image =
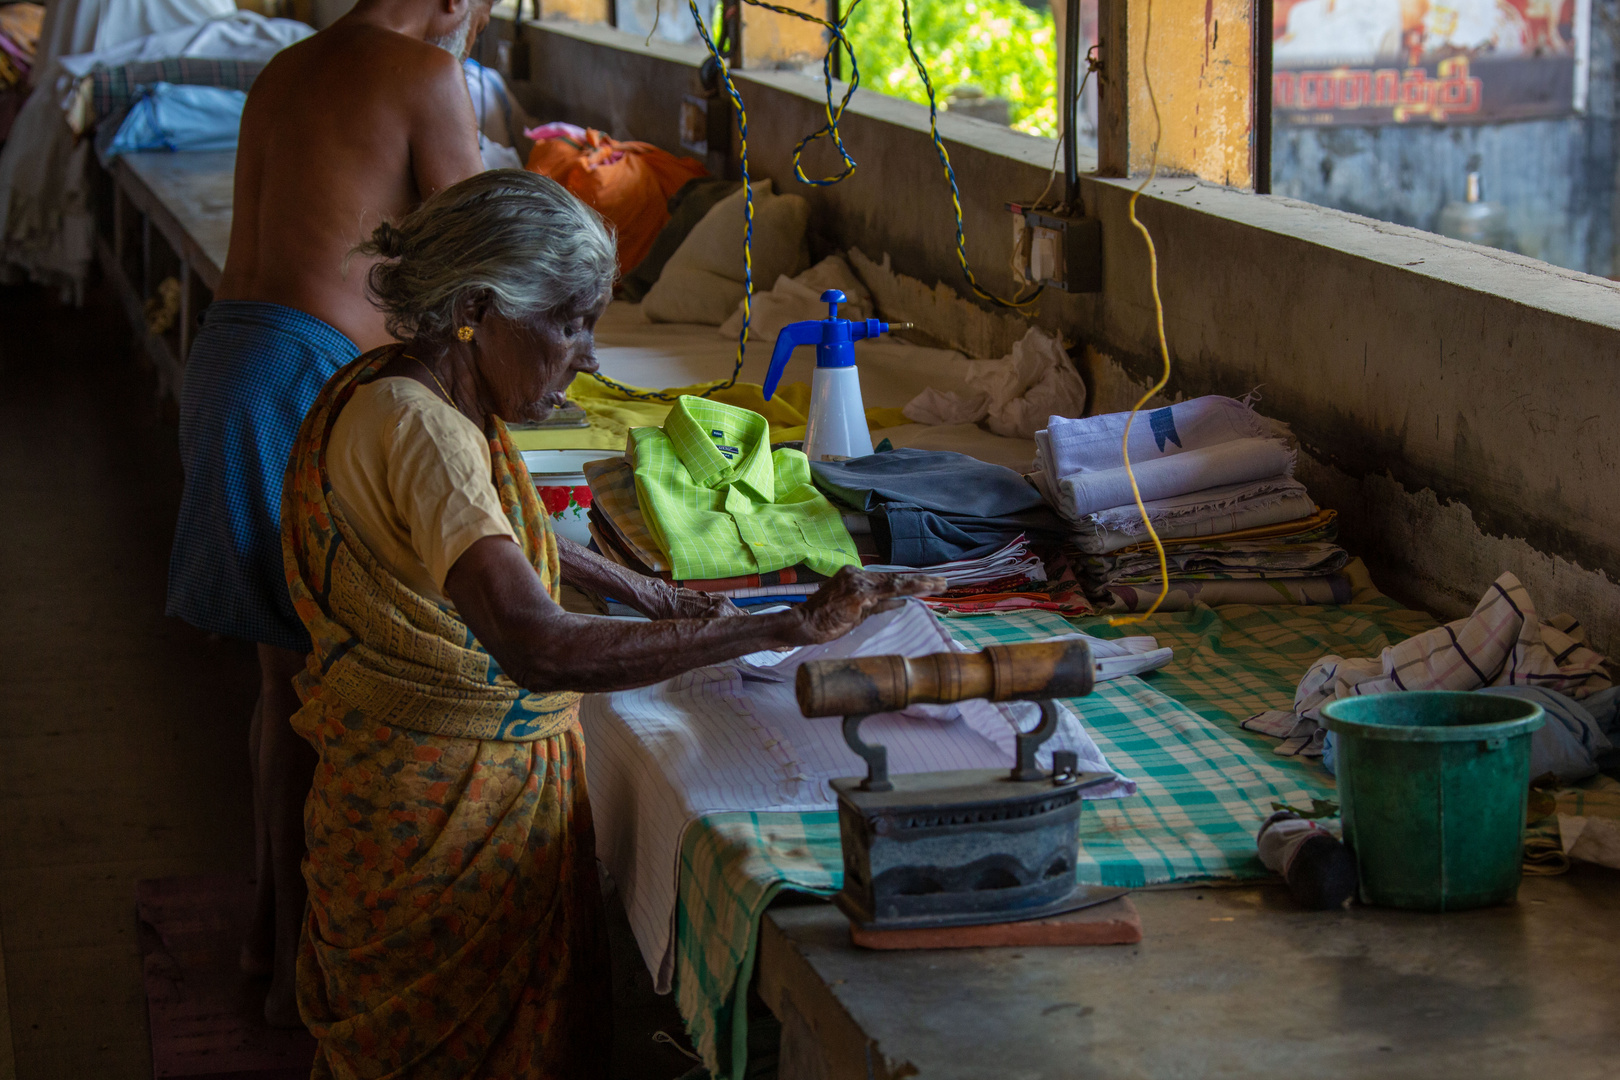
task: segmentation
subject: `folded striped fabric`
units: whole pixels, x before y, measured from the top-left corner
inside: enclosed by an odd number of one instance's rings
[[[1218,546],[1166,551],[1165,563],[1171,580],[1227,580],[1296,577],[1334,573],[1350,561],[1346,550],[1331,543],[1310,543],[1243,544],[1229,543]],[[1161,580],[1158,553],[1148,550],[1113,556],[1086,556],[1078,567],[1082,581],[1094,586],[1157,583]]]
[[[1313,515],[1318,509],[1299,481],[1280,475],[1249,484],[1230,485],[1171,498],[1145,501],[1145,509],[1161,539],[1201,538],[1296,521]],[[1092,514],[1072,522],[1071,544],[1089,553],[1108,553],[1148,539],[1141,512],[1133,503]],[[1052,476],[1040,473],[1031,477],[1054,504],[1060,499]]]
[[[586,463],[582,470],[592,491],[593,510],[600,509],[602,522],[616,533],[622,547],[637,560],[646,573],[668,573],[671,565],[642,517],[635,486],[634,468],[622,456]]]
[[[1229,543],[1262,542],[1298,542],[1333,541],[1337,533],[1337,510],[1318,510],[1308,516],[1284,521],[1277,524],[1242,529],[1209,535],[1179,537],[1160,534],[1161,543],[1168,550],[1213,547]],[[1140,540],[1115,550],[1112,554],[1120,556],[1155,549],[1150,541]],[[1082,548],[1084,552],[1091,553],[1089,548]]]

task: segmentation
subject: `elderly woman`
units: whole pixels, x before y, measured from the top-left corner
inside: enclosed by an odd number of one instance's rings
[[[608,977],[577,711],[581,693],[636,687],[749,652],[837,638],[889,599],[941,587],[936,579],[890,579],[845,569],[809,603],[780,613],[741,618],[732,607],[629,573],[555,537],[502,421],[540,418],[559,402],[576,373],[595,371],[592,330],[608,299],[615,268],[614,241],[598,217],[549,178],[499,170],[455,184],[359,248],[384,259],[370,272],[370,292],[401,343],[369,352],[334,375],[307,417],[290,462],[282,520],[289,589],[314,642],[293,724],[317,749],[320,761],[306,809],[308,914],[298,965],[298,1006],[320,1044],[315,1077],[601,1077],[607,1060]],[[636,604],[654,621],[634,623],[570,614],[556,603],[560,580],[606,589]]]

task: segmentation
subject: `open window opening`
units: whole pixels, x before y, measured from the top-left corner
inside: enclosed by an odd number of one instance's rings
[[[927,69],[942,110],[1006,125],[1033,135],[1056,137],[1059,130],[1057,102],[1059,35],[1052,5],[1041,0],[911,0],[912,41]],[[847,32],[855,50],[864,88],[924,104],[929,99],[910,55],[903,27],[901,0],[858,0],[852,9],[846,0],[843,9],[849,16]],[[1096,1],[1090,0],[1082,7],[1089,12],[1089,41],[1095,41]],[[848,61],[841,58],[842,73],[848,77]]]
[[[1530,256],[1567,268],[1612,277],[1617,271],[1613,217],[1619,157],[1612,134],[1617,51],[1612,27],[1620,9],[1616,0],[1272,0],[1272,189],[1275,193]]]

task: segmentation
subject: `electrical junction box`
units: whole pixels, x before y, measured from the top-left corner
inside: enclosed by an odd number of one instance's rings
[[[729,113],[716,95],[687,93],[681,97],[679,119],[679,138],[681,147],[695,154],[707,154],[711,152],[725,152],[729,147]]]
[[[1093,293],[1102,291],[1102,232],[1100,219],[1077,214],[1066,214],[1057,209],[1038,209],[1017,204],[1007,204],[1014,216],[1014,269],[1024,282],[1041,284],[1071,293]]]
[[[678,128],[680,145],[684,149],[703,158],[710,173],[716,176],[726,176],[730,143],[730,116],[717,94],[686,93],[681,98]]]

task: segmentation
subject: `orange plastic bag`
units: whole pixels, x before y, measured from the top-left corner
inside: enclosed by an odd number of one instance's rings
[[[619,142],[597,130],[587,129],[581,139],[564,136],[536,140],[529,157],[526,169],[555,179],[614,225],[618,235],[618,262],[621,275],[635,268],[645,256],[668,219],[667,200],[687,181],[708,175],[706,169],[694,159],[677,157],[648,143]]]

